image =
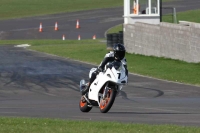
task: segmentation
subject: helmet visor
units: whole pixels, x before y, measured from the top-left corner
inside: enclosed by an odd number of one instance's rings
[[[116,51],[115,54],[116,58],[122,60],[125,56],[125,51]]]

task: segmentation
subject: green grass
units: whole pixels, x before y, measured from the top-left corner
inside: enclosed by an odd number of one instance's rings
[[[174,126],[176,125],[158,125],[136,124],[127,124],[116,122],[101,122],[81,121],[63,120],[57,119],[27,118],[16,118],[0,117],[0,132],[3,133],[95,133],[147,133],[198,133],[200,132],[200,128],[196,127]]]
[[[17,18],[19,17],[32,16],[47,14],[51,14],[65,12],[69,12],[85,10],[102,8],[106,8],[123,6],[123,0],[104,0],[106,1],[98,0],[52,0],[1,0],[0,5],[0,19]],[[168,0],[162,0],[165,1],[170,1]]]
[[[128,63],[128,68],[130,72],[134,73],[148,76],[167,80],[172,81],[191,84],[198,85],[200,85],[200,63],[188,63],[181,61],[162,58],[144,56],[142,55],[130,54],[126,54],[126,56]],[[74,40],[68,40],[64,41],[60,40],[41,40],[7,41],[2,41],[4,40],[0,41],[1,44],[16,44],[25,43],[32,44],[32,45],[31,49],[60,56],[69,58],[82,61],[93,63],[93,64],[98,65],[102,60],[104,56],[108,51],[106,49],[106,44],[102,43],[98,40],[80,40],[82,41]]]
[[[121,25],[117,25],[113,27],[112,27],[109,29],[108,29],[107,33],[118,33],[119,31],[123,31],[123,24],[119,24]]]
[[[124,5],[122,0],[105,0],[107,1],[97,0],[94,1],[90,0],[1,0],[0,9],[0,17],[1,19],[12,18],[22,17],[26,16],[30,16],[46,14],[50,14],[64,12],[68,12],[85,10],[101,8],[115,7]]]
[[[188,21],[200,23],[200,10],[191,10],[189,11],[188,11],[177,13],[177,21],[181,20],[184,21]],[[164,15],[163,18],[163,22],[168,22],[173,23],[173,21],[172,14],[167,14],[169,15]]]

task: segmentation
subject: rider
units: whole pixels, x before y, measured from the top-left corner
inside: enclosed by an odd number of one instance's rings
[[[114,45],[113,50],[106,54],[103,60],[99,66],[98,66],[97,70],[93,72],[89,82],[86,88],[82,90],[82,95],[85,95],[89,90],[89,88],[92,83],[96,78],[96,76],[100,73],[98,72],[102,72],[103,71],[105,66],[108,62],[119,61],[121,60],[126,70],[126,74],[128,75],[127,65],[125,57],[125,49],[124,45],[123,45],[119,43],[118,43]]]

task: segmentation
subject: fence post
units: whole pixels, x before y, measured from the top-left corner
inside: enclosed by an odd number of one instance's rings
[[[174,23],[178,23],[177,22],[176,9],[177,8],[173,8],[173,17]]]

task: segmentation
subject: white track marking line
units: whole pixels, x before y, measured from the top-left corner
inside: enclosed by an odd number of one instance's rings
[[[37,28],[33,27],[35,28],[27,28],[17,29],[5,31],[5,32],[16,31],[22,31],[26,30],[39,29],[39,27]]]

